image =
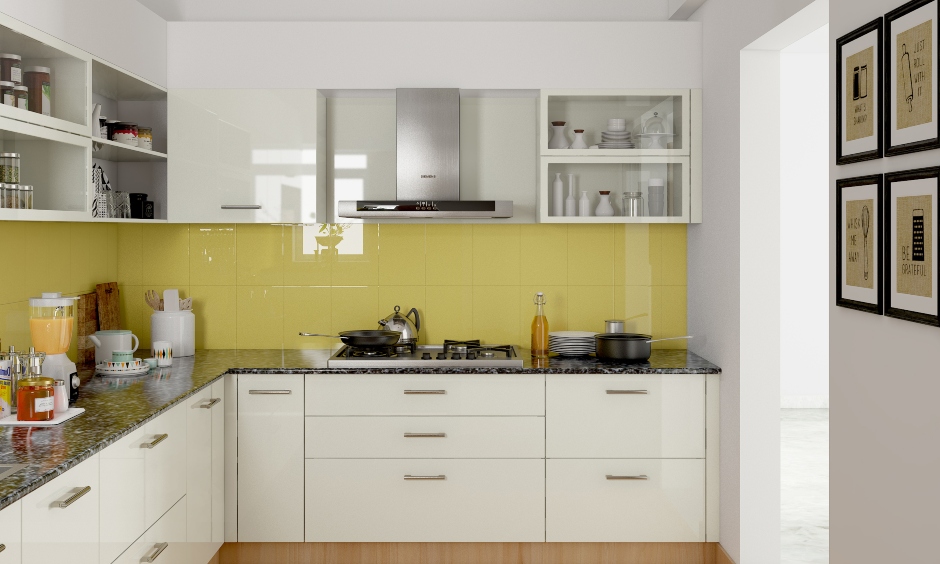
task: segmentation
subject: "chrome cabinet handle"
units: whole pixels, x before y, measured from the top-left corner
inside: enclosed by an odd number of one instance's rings
[[[257,210],[263,207],[260,205],[221,205],[221,209],[226,210]]]
[[[611,475],[606,475],[606,480],[649,480],[649,476],[645,475],[625,476]]]
[[[155,437],[152,441],[148,443],[144,443],[140,445],[140,448],[151,449],[155,448],[159,444],[168,438],[168,434],[160,434]]]
[[[6,545],[4,544],[0,544],[0,553],[1,553],[6,550]]]
[[[404,438],[445,438],[447,434],[443,432],[435,433],[409,433],[408,432],[404,433]]]
[[[420,475],[405,475],[403,480],[445,480],[447,476],[443,475],[428,475],[424,476]]]
[[[290,395],[292,392],[292,390],[249,390],[249,395]]]
[[[206,409],[210,409],[215,405],[220,402],[221,402],[221,398],[210,398],[207,403],[205,403],[199,406],[201,408]]]
[[[409,395],[427,395],[431,394],[438,395],[446,394],[446,390],[404,390],[404,394]]]
[[[606,390],[606,393],[610,395],[644,395],[649,393],[648,390]]]
[[[168,546],[168,542],[164,542],[153,545],[154,552],[147,556],[142,557],[139,562],[144,563],[153,563],[162,553]]]
[[[91,486],[85,486],[77,492],[73,494],[63,501],[58,502],[57,506],[63,509],[68,507],[85,495],[91,491]]]

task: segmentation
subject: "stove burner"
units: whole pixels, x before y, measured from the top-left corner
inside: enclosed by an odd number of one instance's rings
[[[397,356],[395,347],[360,347],[346,346],[340,353],[340,355],[349,358],[391,358]]]
[[[457,341],[453,340],[445,340],[443,346],[444,352],[447,353],[454,351],[460,353],[466,353],[470,347],[480,347],[480,341],[478,340]]]

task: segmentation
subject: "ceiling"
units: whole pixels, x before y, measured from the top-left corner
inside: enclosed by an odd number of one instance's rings
[[[668,0],[438,0],[241,0],[137,0],[167,21],[663,21],[669,18]],[[600,38],[571,38],[562,41],[601,41]]]

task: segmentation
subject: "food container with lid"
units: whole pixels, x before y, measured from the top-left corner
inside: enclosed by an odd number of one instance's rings
[[[24,83],[29,89],[29,96],[28,109],[33,112],[40,113],[44,115],[51,116],[51,71],[50,67],[33,66],[23,68]]]
[[[13,88],[16,101],[16,107],[20,109],[27,110],[29,109],[29,90],[27,86],[18,85]]]
[[[114,129],[120,122],[119,120],[111,119],[106,119],[105,123],[106,131],[105,135],[102,137],[113,141]]]
[[[20,153],[0,153],[0,182],[18,184],[20,181]]]
[[[23,79],[21,66],[22,60],[20,55],[4,53],[0,55],[0,80],[12,82],[16,84],[22,84]]]
[[[153,150],[153,142],[152,129],[149,127],[138,127],[137,139],[138,143],[138,147],[149,150]]]
[[[0,101],[5,105],[16,107],[16,99],[14,89],[15,84],[13,82],[5,81],[0,81]]]
[[[107,124],[108,120],[106,116],[102,115],[99,118],[98,126],[99,128],[99,136],[104,139],[108,139],[108,133]]]
[[[121,143],[133,146],[138,146],[138,129],[137,124],[129,122],[119,122],[114,126],[112,140]]]
[[[19,185],[18,204],[18,209],[33,209],[33,195],[34,193],[33,186],[29,185]]]
[[[67,382],[63,380],[54,380],[53,388],[54,390],[54,413],[59,414],[68,410],[70,395],[71,391]]]
[[[22,379],[17,382],[17,421],[24,421],[39,422],[52,420],[54,416],[55,403],[54,396],[54,379],[38,375]]]
[[[18,205],[18,192],[19,184],[0,183],[0,208],[15,209]]]

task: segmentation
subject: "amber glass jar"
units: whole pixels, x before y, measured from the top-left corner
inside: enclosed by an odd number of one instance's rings
[[[29,92],[28,87],[19,85],[13,87],[16,103],[16,107],[20,109],[27,110],[29,109]]]
[[[23,83],[22,69],[21,65],[22,59],[19,55],[13,54],[0,54],[0,80],[13,82],[18,85]]]
[[[41,376],[37,376],[19,380],[17,384],[17,420],[37,422],[53,420],[54,416],[54,379]]]
[[[48,67],[32,66],[23,68],[24,83],[28,88],[29,96],[28,109],[34,112],[49,116],[51,115],[51,69]]]
[[[0,81],[0,100],[2,104],[15,107],[16,105],[16,99],[14,91],[15,84],[12,82],[4,81]]]

